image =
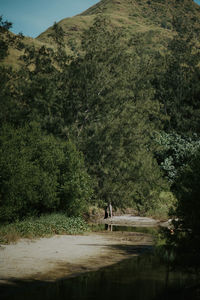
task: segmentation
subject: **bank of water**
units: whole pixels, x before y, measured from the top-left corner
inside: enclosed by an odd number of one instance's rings
[[[167,274],[166,266],[160,263],[159,259],[155,257],[152,253],[148,253],[123,261],[110,267],[102,268],[101,270],[87,273],[76,278],[66,279],[60,280],[56,282],[51,282],[47,283],[43,282],[34,282],[30,281],[26,282],[20,281],[15,282],[15,286],[11,286],[2,299],[23,300],[27,299],[32,300],[38,299],[39,300],[69,300],[73,299],[82,300],[90,299],[101,300],[107,299],[112,300],[132,299],[143,300],[160,299],[164,300],[171,299],[181,300],[188,299],[197,299],[190,287],[195,284],[195,279],[190,275],[177,272],[171,272]],[[114,228],[111,230],[122,230],[122,228]],[[139,228],[132,228],[132,232],[135,230],[139,231]],[[131,230],[131,229],[127,227],[123,230]],[[141,228],[143,231],[148,229]]]

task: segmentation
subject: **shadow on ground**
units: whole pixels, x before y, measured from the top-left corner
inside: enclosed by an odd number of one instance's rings
[[[114,261],[116,253],[120,256],[120,260],[127,259],[127,256],[138,255],[153,251],[152,250],[152,246],[148,245],[134,245],[114,244],[112,245],[101,245],[103,248],[111,250],[111,255],[107,255],[97,258],[88,258],[88,265],[94,266],[93,267],[85,266],[84,267],[84,263],[80,264],[58,263],[56,270],[52,270],[47,274],[43,275],[42,279],[34,279],[38,276],[33,274],[32,278],[19,280],[10,278],[8,280],[0,278],[0,290],[1,300],[35,299],[54,299],[48,295],[50,290],[54,294],[59,285],[59,294],[60,292],[60,284],[68,279],[82,275],[85,273],[94,271],[94,267],[96,265],[98,269],[103,269],[107,267],[101,267],[101,260],[107,260],[108,264],[117,263]],[[99,244],[84,244],[90,247],[99,247]],[[51,274],[55,275],[55,280],[48,281],[49,278],[53,278]],[[62,273],[62,279],[58,276],[56,280],[56,277],[56,276]],[[59,295],[59,300],[63,299]],[[54,295],[54,296],[56,300],[56,295]],[[38,294],[40,297],[38,298]]]

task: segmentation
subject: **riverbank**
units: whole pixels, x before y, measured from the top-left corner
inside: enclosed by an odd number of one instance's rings
[[[52,281],[58,279],[78,276],[80,274],[114,264],[122,260],[139,254],[150,249],[153,241],[151,235],[137,232],[107,232],[91,233],[83,235],[56,235],[49,238],[31,239],[23,239],[14,244],[0,246],[0,284],[11,284],[17,280],[35,280]]]

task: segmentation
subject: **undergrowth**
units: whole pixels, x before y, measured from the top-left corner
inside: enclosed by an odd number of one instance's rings
[[[19,238],[34,238],[39,237],[50,236],[56,234],[80,234],[90,229],[87,224],[81,217],[68,217],[64,214],[58,213],[48,215],[44,215],[38,218],[29,218],[22,221],[18,221],[10,224],[4,225],[0,225],[0,243],[7,244],[12,242],[16,242]]]

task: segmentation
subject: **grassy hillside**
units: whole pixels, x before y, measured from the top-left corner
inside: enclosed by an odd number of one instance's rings
[[[23,65],[23,63],[21,59],[20,61],[20,56],[22,56],[24,52],[24,50],[17,47],[16,47],[15,43],[11,43],[9,47],[9,55],[5,58],[1,64],[7,66],[11,66],[15,68],[15,69],[18,68]],[[36,39],[28,37],[23,37],[22,42],[26,48],[26,46],[30,47],[32,46],[38,49],[44,45],[47,47],[54,48],[54,46],[49,44],[45,42],[42,42]],[[11,32],[9,32],[9,35],[14,38],[16,35]]]
[[[194,28],[200,28],[199,18],[200,20],[200,7],[191,0],[170,0],[166,1],[162,0],[103,0],[93,6],[81,14],[71,18],[67,18],[60,21],[59,24],[63,29],[65,33],[65,41],[69,49],[76,48],[78,51],[80,43],[81,37],[84,30],[91,26],[95,17],[100,14],[108,18],[111,22],[111,26],[121,28],[126,35],[126,38],[130,38],[133,33],[144,33],[145,35],[146,44],[159,48],[164,45],[168,38],[172,36],[173,28],[172,22],[174,17],[181,16],[182,18],[186,18],[187,22]],[[52,26],[43,33],[38,36],[37,41],[52,43],[50,35],[52,30]]]
[[[111,30],[113,28],[118,28],[123,34],[123,43],[131,39],[134,34],[141,34],[143,41],[143,46],[147,49],[152,49],[161,50],[166,47],[170,38],[173,36],[173,18],[180,16],[191,26],[193,31],[200,30],[200,7],[191,0],[107,0],[101,0],[101,1],[79,15],[61,20],[58,24],[63,28],[67,53],[71,54],[73,50],[80,52],[80,45],[83,33],[87,29],[92,25],[95,18],[98,14],[105,17],[110,21]],[[44,45],[50,48],[54,47],[54,42],[51,36],[52,30],[52,26],[42,33],[35,39],[27,37],[24,37],[23,42],[26,46],[34,46],[38,48]],[[18,50],[14,47],[9,47],[9,55],[3,63],[5,65],[13,66],[16,68],[23,64],[18,58],[23,54],[23,50]]]

